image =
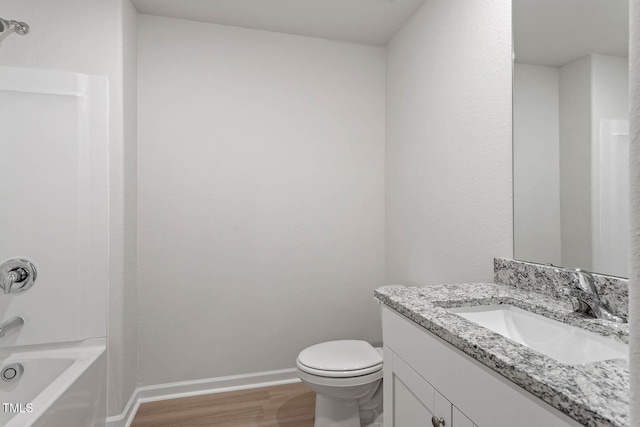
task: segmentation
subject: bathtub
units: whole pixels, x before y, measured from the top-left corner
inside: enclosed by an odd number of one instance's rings
[[[19,363],[23,365],[25,371],[18,380],[10,383],[0,380],[0,426],[7,427],[85,427],[104,426],[106,414],[106,364],[105,339],[101,338],[74,343],[2,348],[0,352],[0,369],[8,365]]]

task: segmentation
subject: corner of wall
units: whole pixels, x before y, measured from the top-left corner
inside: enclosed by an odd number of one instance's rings
[[[630,86],[630,137],[631,145],[630,184],[631,210],[630,273],[630,300],[629,309],[630,319],[630,425],[640,425],[640,0],[630,0]]]

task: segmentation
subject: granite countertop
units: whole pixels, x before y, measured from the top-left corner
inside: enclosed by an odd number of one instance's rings
[[[629,427],[629,365],[627,360],[615,359],[579,365],[566,365],[467,320],[447,310],[454,307],[502,304],[508,304],[601,334],[628,343],[628,325],[612,323],[596,319],[587,319],[565,307],[565,303],[539,293],[525,291],[512,286],[490,283],[419,286],[391,286],[378,288],[374,294],[381,302],[459,349],[584,425]]]

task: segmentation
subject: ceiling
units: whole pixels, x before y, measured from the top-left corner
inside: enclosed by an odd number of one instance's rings
[[[629,0],[513,0],[515,61],[521,63],[559,67],[591,53],[596,53],[624,57],[628,57],[629,21],[628,11],[629,7]]]
[[[263,30],[384,46],[426,0],[131,0],[139,13]]]

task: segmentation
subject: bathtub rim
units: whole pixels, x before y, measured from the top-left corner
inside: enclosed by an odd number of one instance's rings
[[[81,341],[62,343],[43,344],[15,347],[11,353],[13,355],[25,354],[27,359],[46,358],[73,358],[72,364],[68,367],[30,402],[33,406],[35,412],[27,413],[18,413],[7,422],[4,427],[30,427],[79,379],[81,375],[91,367],[106,351],[106,338],[92,338]]]

